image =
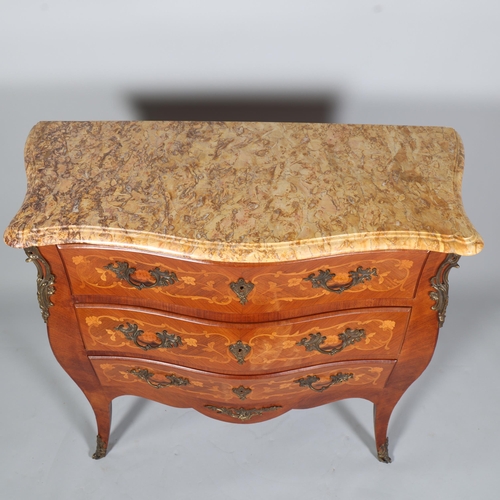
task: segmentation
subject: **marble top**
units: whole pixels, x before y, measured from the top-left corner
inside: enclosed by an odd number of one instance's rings
[[[263,262],[296,260],[338,254],[375,250],[417,249],[471,255],[481,251],[483,242],[465,214],[461,198],[461,185],[464,159],[462,143],[456,132],[451,128],[296,123],[203,122],[40,122],[30,132],[25,149],[27,192],[24,203],[4,234],[6,243],[15,247],[39,246],[70,243],[88,243],[138,248],[180,257],[216,261]]]

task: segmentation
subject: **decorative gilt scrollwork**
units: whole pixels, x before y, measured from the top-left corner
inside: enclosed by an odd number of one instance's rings
[[[278,410],[282,408],[281,406],[273,406],[261,408],[240,408],[218,407],[210,405],[205,405],[205,408],[209,409],[218,413],[226,415],[233,418],[238,419],[242,421],[247,421],[256,416],[260,416],[265,412],[274,411]]]
[[[377,451],[377,456],[379,461],[388,464],[392,462],[392,460],[389,455],[388,448],[388,444],[389,442],[388,437],[385,442],[381,445]]]
[[[135,345],[140,348],[147,351],[153,349],[165,348],[169,349],[178,347],[183,345],[181,337],[174,334],[170,334],[165,330],[155,333],[160,342],[158,343],[149,343],[142,341],[139,337],[145,332],[139,329],[137,324],[132,324],[127,322],[127,327],[120,325],[114,328],[124,334],[125,338],[134,342]]]
[[[231,282],[230,285],[231,290],[236,294],[239,299],[240,303],[244,305],[247,303],[247,297],[254,287],[254,284],[250,282],[246,282],[243,278],[239,278],[236,282]]]
[[[324,270],[319,270],[317,277],[314,272],[307,277],[302,279],[305,281],[310,281],[313,288],[322,288],[330,292],[339,294],[361,283],[371,280],[372,276],[377,276],[377,268],[371,268],[363,269],[362,267],[358,267],[355,271],[349,271],[350,282],[345,284],[341,284],[327,285],[327,282],[334,278],[337,275],[330,273],[330,269]]]
[[[244,400],[245,400],[248,395],[252,392],[251,388],[244,387],[242,384],[241,386],[232,389],[232,392],[236,395],[237,395],[239,399]]]
[[[438,270],[437,275],[430,280],[431,286],[437,291],[429,292],[431,299],[437,302],[430,308],[438,312],[439,327],[442,327],[444,324],[448,302],[449,288],[448,276],[452,267],[459,267],[458,262],[460,258],[460,255],[450,253],[440,266]]]
[[[347,381],[354,377],[353,373],[344,374],[342,373],[338,373],[335,375],[330,375],[330,382],[320,387],[314,387],[313,384],[321,379],[318,376],[312,375],[293,381],[298,383],[300,387],[308,387],[312,390],[318,392],[322,392],[330,387]]]
[[[118,262],[117,260],[115,268],[112,263],[105,266],[103,268],[114,272],[119,279],[125,281],[133,287],[139,290],[152,288],[155,287],[164,287],[175,284],[174,283],[179,280],[174,272],[166,271],[162,271],[157,266],[154,270],[149,270],[150,275],[156,280],[153,283],[143,282],[136,280],[131,276],[136,272],[136,268],[130,267],[127,262]]]
[[[240,340],[235,343],[230,345],[229,348],[230,353],[235,357],[239,364],[243,364],[245,361],[246,355],[247,357],[251,350],[251,345],[245,344]]]
[[[49,264],[41,255],[37,247],[29,247],[24,249],[27,256],[26,262],[33,262],[37,268],[37,298],[44,322],[47,323],[49,315],[49,307],[53,306],[53,303],[51,302],[49,297],[54,294],[55,290],[54,284],[55,278],[51,271]]]
[[[180,386],[189,385],[190,383],[188,379],[183,377],[178,377],[172,374],[170,375],[164,375],[168,382],[160,382],[152,380],[155,374],[146,369],[135,368],[127,371],[136,376],[142,380],[146,382],[151,386],[157,389],[172,386]]]
[[[332,356],[342,351],[344,348],[362,340],[366,335],[364,329],[352,329],[348,328],[343,332],[338,335],[340,342],[338,345],[328,348],[323,348],[319,346],[327,339],[320,332],[313,334],[309,334],[309,339],[305,338],[301,339],[302,340],[295,345],[301,345],[305,347],[306,351],[311,351],[315,350],[323,354]]]

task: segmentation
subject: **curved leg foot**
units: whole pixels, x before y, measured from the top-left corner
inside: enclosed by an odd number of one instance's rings
[[[107,442],[106,442],[102,439],[100,435],[97,435],[97,441],[96,450],[94,454],[92,456],[93,459],[100,459],[106,456],[107,448]]]
[[[387,437],[385,441],[382,445],[380,445],[377,451],[377,456],[379,461],[385,463],[390,463],[393,461],[392,460],[389,455],[388,449],[388,445],[389,441]]]

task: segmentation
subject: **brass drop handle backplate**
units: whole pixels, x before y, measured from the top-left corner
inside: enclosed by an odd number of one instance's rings
[[[183,346],[181,337],[174,334],[170,334],[165,330],[155,333],[160,343],[148,343],[140,339],[140,337],[145,331],[140,330],[137,324],[132,324],[127,322],[127,327],[120,325],[114,328],[119,331],[129,340],[133,341],[136,346],[146,351],[153,349],[165,348],[168,349]]]
[[[361,340],[366,337],[365,329],[353,329],[347,328],[346,330],[338,335],[340,343],[329,348],[319,346],[327,339],[319,332],[313,334],[309,334],[309,338],[303,338],[295,345],[304,346],[307,352],[315,350],[320,353],[332,356],[340,352],[347,347]]]
[[[129,266],[128,262],[120,262],[116,261],[116,267],[111,263],[105,266],[103,268],[114,272],[119,279],[125,281],[133,287],[139,290],[152,288],[155,287],[163,287],[173,285],[178,279],[174,272],[166,271],[161,271],[159,267],[153,269],[148,271],[150,275],[154,278],[154,282],[142,282],[133,278],[132,276],[137,269]]]
[[[329,269],[319,271],[317,277],[314,272],[302,280],[306,281],[310,281],[313,288],[322,288],[330,292],[340,294],[349,289],[361,283],[371,280],[372,276],[377,276],[377,268],[370,268],[364,269],[360,266],[354,271],[349,271],[349,276],[352,280],[345,284],[340,284],[328,285],[327,282],[334,278],[337,275],[330,273]]]
[[[136,376],[142,380],[146,382],[152,387],[156,389],[160,389],[165,387],[176,386],[180,386],[189,385],[190,383],[188,379],[183,377],[179,377],[173,374],[165,375],[167,382],[161,382],[153,380],[155,374],[146,369],[139,368],[135,368],[127,371],[129,373]]]
[[[314,375],[310,375],[304,378],[299,379],[294,381],[294,382],[298,383],[300,387],[308,387],[312,390],[318,392],[322,392],[327,389],[333,385],[337,385],[341,383],[346,382],[354,377],[353,373],[344,374],[339,372],[335,375],[330,375],[330,382],[322,386],[318,387],[314,387],[313,384],[320,380],[320,377]]]

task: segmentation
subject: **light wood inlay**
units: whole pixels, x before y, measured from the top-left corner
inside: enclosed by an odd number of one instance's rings
[[[89,306],[80,305],[76,310],[86,348],[90,354],[105,353],[111,355],[124,354],[143,357],[145,353],[115,328],[120,325],[135,324],[144,331],[143,340],[152,343],[159,342],[155,334],[165,330],[182,338],[182,346],[147,351],[147,358],[215,372],[236,374],[247,373],[271,373],[292,368],[351,359],[393,359],[397,358],[405,333],[410,313],[410,308],[376,308],[329,314],[280,322],[245,324],[220,323],[196,320],[170,315],[154,314],[146,310]],[[365,337],[332,357],[315,351],[308,351],[298,343],[305,337],[318,332],[326,337],[324,347],[340,344],[339,335],[348,328],[365,330]],[[252,348],[243,365],[239,363],[229,351],[229,346],[241,340]]]
[[[183,313],[192,314],[194,310],[219,312],[224,314],[283,313],[302,315],[302,308],[323,306],[329,309],[333,304],[351,300],[384,297],[412,298],[414,294],[420,272],[428,252],[373,252],[356,254],[354,258],[350,255],[303,261],[268,264],[257,266],[243,266],[192,262],[120,250],[102,250],[98,253],[90,247],[64,246],[61,250],[74,295],[105,295],[111,297],[123,296],[158,301],[158,307],[182,308]],[[175,273],[179,280],[170,286],[149,288],[140,290],[117,278],[116,274],[104,267],[111,262],[126,262],[137,271],[133,275],[145,281],[152,280],[148,271],[157,267]],[[339,294],[333,293],[321,288],[313,288],[310,281],[304,280],[311,274],[328,269],[337,276],[331,281],[338,283],[350,282],[349,272],[361,267],[377,269],[377,275]],[[242,304],[230,287],[230,283],[241,277],[255,285],[248,296],[246,304]]]
[[[336,399],[335,393],[355,388],[379,388],[383,386],[394,366],[394,361],[366,361],[344,362],[312,367],[264,376],[252,377],[245,376],[232,377],[186,369],[178,366],[152,362],[145,359],[136,359],[89,356],[98,377],[103,385],[119,387],[124,394],[133,394],[156,399],[164,394],[167,399],[186,399],[226,402],[238,405],[240,400],[231,389],[243,385],[252,389],[244,404],[289,404],[295,400],[314,398],[315,394],[309,388],[300,386],[296,381],[308,375],[315,375],[319,377],[318,385],[327,382],[330,376],[339,373],[346,373],[354,375],[349,380],[329,389],[331,399]],[[177,387],[173,386],[162,389],[156,389],[130,372],[130,370],[147,369],[153,376],[155,382],[166,381],[165,375],[175,375],[189,380],[188,384]]]

